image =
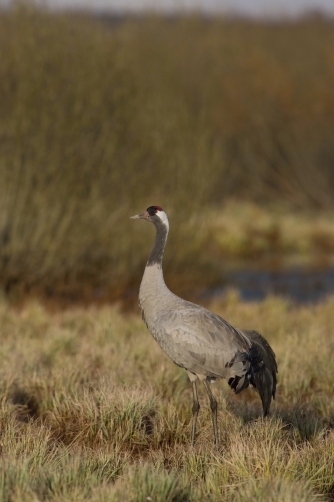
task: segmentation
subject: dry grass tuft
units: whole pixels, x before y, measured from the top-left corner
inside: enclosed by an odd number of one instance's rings
[[[251,501],[313,502],[330,499],[334,483],[334,415],[332,373],[333,298],[322,304],[298,307],[283,299],[271,297],[260,303],[240,303],[231,295],[212,304],[211,308],[241,327],[255,327],[264,333],[276,351],[279,367],[278,393],[269,419],[258,418],[261,408],[257,395],[251,391],[234,396],[224,381],[212,387],[219,400],[219,429],[221,450],[218,454],[214,449],[210,410],[204,390],[200,388],[201,409],[195,448],[190,447],[191,389],[185,372],[169,361],[147,331],[138,314],[121,314],[117,307],[74,309],[50,315],[39,303],[33,302],[17,311],[4,302],[0,303],[1,443],[0,491],[5,502],[58,500],[122,501],[199,501],[204,500]]]

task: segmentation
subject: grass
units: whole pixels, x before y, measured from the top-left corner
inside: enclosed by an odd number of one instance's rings
[[[134,230],[127,217],[153,204],[159,204],[169,212],[173,227],[167,257],[170,284],[194,291],[204,279],[207,285],[214,284],[221,275],[221,260],[232,255],[242,260],[271,254],[274,249],[284,256],[300,252],[312,254],[314,249],[331,253],[334,247],[331,224],[334,189],[333,171],[334,57],[333,21],[313,18],[292,22],[267,23],[219,18],[206,19],[193,15],[172,19],[154,15],[141,18],[112,19],[72,13],[53,13],[15,2],[12,9],[0,10],[0,267],[1,286],[14,302],[31,293],[65,302],[112,300],[128,297],[129,292],[138,282],[147,252],[148,229]],[[252,204],[263,207],[260,217],[262,222],[275,205],[285,205],[285,215],[273,213],[273,221],[263,224],[238,216],[240,201],[245,201],[244,215]],[[303,231],[299,224],[305,220],[304,214],[291,217],[297,227],[287,233],[276,220],[287,219],[298,211],[314,215]],[[211,220],[225,210],[227,205],[229,219]],[[326,221],[323,230],[315,231],[316,220]]]
[[[281,204],[262,206],[255,203],[230,199],[220,208],[216,208],[206,211],[204,215],[195,213],[191,218],[190,224],[197,228],[200,235],[198,251],[204,250],[212,261],[225,259],[229,266],[238,262],[244,265],[266,265],[285,266],[293,264],[307,264],[313,266],[323,266],[331,263],[334,244],[333,213],[329,211],[322,212],[306,210],[301,212],[295,212]]]
[[[0,491],[3,502],[84,501],[256,501],[312,502],[334,498],[334,415],[332,373],[334,299],[304,308],[274,296],[258,303],[242,303],[233,292],[209,306],[240,327],[257,328],[267,337],[277,354],[279,369],[278,397],[268,421],[258,417],[262,409],[257,396],[249,391],[233,396],[224,381],[213,387],[219,401],[220,453],[214,450],[210,411],[204,391],[200,389],[201,409],[195,448],[190,448],[191,389],[185,372],[173,365],[151,339],[138,314],[115,305],[46,309],[45,304],[100,303],[121,298],[133,303],[153,235],[153,228],[131,222],[127,217],[157,203],[169,213],[172,230],[165,257],[166,282],[179,292],[197,290],[219,281],[227,262],[287,263],[296,260],[328,264],[334,249],[333,218],[333,177],[334,47],[333,22],[317,18],[271,24],[191,16],[170,19],[157,16],[119,20],[47,11],[15,3],[11,9],[0,11],[0,288]]]
[[[245,391],[239,397],[231,394],[226,382],[215,383],[213,390],[219,399],[219,429],[221,448],[219,453],[214,449],[210,410],[204,389],[200,388],[201,409],[195,448],[190,447],[191,389],[185,372],[169,361],[151,337],[137,313],[124,313],[116,306],[77,308],[50,314],[39,302],[31,302],[18,310],[3,300],[0,305],[1,459],[0,488],[3,501],[83,501],[199,501],[203,500],[309,502],[333,499],[334,479],[334,416],[332,375],[333,329],[333,297],[318,305],[297,306],[282,298],[272,296],[259,303],[241,303],[233,293],[210,305],[212,309],[240,327],[256,327],[267,337],[276,352],[279,366],[279,383],[277,397],[268,420],[257,418],[261,410],[259,399],[253,391]]]

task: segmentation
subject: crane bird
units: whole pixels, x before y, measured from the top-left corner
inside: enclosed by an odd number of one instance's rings
[[[219,378],[226,378],[236,395],[251,384],[261,396],[264,417],[269,413],[271,399],[275,397],[277,365],[274,352],[263,336],[256,331],[236,328],[221,317],[198,305],[185,300],[172,293],[165,285],[162,268],[162,262],[169,229],[168,216],[160,206],[151,206],[145,211],[130,218],[135,219],[143,219],[153,223],[156,229],[155,243],[148,259],[140,287],[139,302],[143,319],[152,335],[162,349],[173,362],[186,370],[192,384],[193,398],[192,414],[193,412],[191,443],[193,446],[195,439],[197,419],[200,407],[196,384],[197,378],[203,382],[209,398],[212,416],[215,446],[219,447],[217,420],[217,403],[209,384]]]

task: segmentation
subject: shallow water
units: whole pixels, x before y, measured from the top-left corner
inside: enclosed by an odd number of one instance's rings
[[[323,300],[328,296],[334,293],[334,267],[317,270],[309,270],[298,267],[278,270],[269,270],[245,268],[228,272],[225,276],[224,284],[221,286],[208,291],[208,296],[218,296],[226,293],[229,289],[233,288],[238,290],[241,298],[246,301],[261,300],[267,296],[273,294],[285,296],[302,303],[313,302],[317,302]]]

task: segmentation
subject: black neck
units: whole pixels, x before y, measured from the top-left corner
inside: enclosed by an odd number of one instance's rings
[[[147,267],[152,265],[157,264],[161,266],[166,242],[168,234],[168,227],[161,222],[155,223],[156,230],[156,234],[155,243],[153,248],[150,254],[147,263]]]

